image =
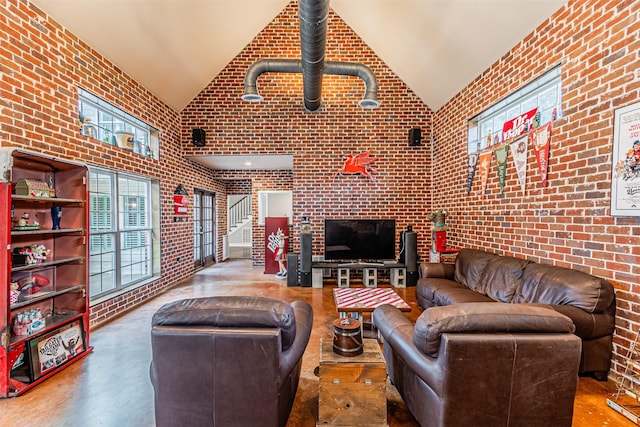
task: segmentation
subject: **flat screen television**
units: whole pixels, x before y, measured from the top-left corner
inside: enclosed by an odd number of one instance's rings
[[[395,220],[391,219],[325,219],[324,228],[324,260],[359,261],[379,261],[395,259]]]

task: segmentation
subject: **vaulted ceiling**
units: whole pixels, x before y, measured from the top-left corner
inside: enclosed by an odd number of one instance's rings
[[[30,0],[36,5],[176,110],[181,111],[291,0]],[[330,0],[330,6],[413,91],[433,110],[437,110],[463,88],[560,8],[568,0]]]

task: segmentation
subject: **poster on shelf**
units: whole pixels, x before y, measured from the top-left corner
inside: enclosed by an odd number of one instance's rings
[[[523,195],[525,194],[526,186],[527,161],[528,151],[528,134],[526,134],[515,140],[510,143],[510,150],[521,188]]]
[[[530,131],[529,135],[533,145],[543,187],[546,187],[547,180],[548,164],[551,133],[551,122],[549,122],[545,125],[537,128]]]
[[[69,361],[86,350],[82,325],[79,319],[53,331],[41,336],[35,338],[29,341],[29,348],[32,368],[33,380],[35,380],[58,367]]]
[[[506,174],[508,153],[509,145],[505,144],[495,148],[493,151],[496,159],[498,175],[500,187],[500,192],[504,194],[504,189],[506,178]]]
[[[614,115],[611,191],[611,216],[640,216],[640,102],[629,106],[616,109]]]

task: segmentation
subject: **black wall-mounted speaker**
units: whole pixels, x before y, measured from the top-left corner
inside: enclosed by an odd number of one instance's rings
[[[421,129],[419,128],[411,128],[408,133],[409,146],[420,146],[421,144]]]
[[[193,129],[192,130],[192,139],[193,145],[197,147],[201,147],[205,146],[205,130],[200,128],[195,128]]]

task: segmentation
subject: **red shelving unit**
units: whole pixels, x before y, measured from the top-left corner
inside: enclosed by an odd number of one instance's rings
[[[1,148],[0,154],[0,249],[0,328],[2,332],[0,351],[0,397],[13,397],[24,393],[91,352],[92,348],[89,343],[88,240],[88,168],[84,165],[14,148]],[[54,229],[51,207],[61,208],[60,229]],[[46,257],[31,257],[31,253],[43,246]],[[31,184],[37,185],[38,191],[28,191]],[[18,221],[22,217],[28,217],[26,224]],[[42,193],[43,186],[51,190]]]

